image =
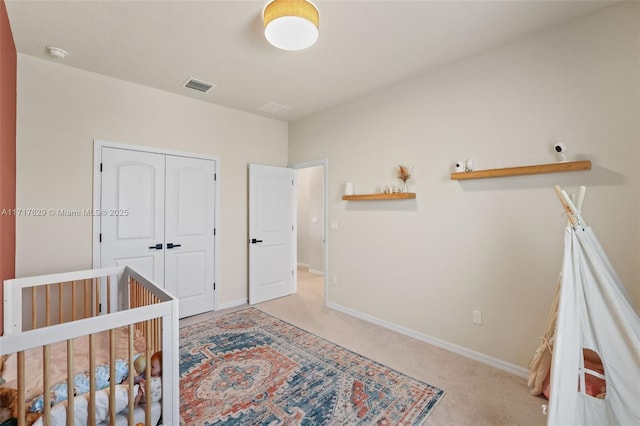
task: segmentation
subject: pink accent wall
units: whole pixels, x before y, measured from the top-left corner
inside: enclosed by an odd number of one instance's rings
[[[16,205],[16,99],[17,77],[17,55],[4,0],[0,0],[0,334],[3,334],[3,288],[1,284],[4,280],[15,277],[15,216],[2,214],[3,210],[15,209]]]

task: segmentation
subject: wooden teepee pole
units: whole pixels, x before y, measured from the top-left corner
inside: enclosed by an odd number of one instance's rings
[[[554,188],[564,208],[567,213],[569,220],[573,226],[581,224],[584,225],[580,212],[579,208],[574,204],[566,192],[560,188],[557,184]],[[581,186],[577,202],[580,208],[583,202],[586,190],[586,187]]]

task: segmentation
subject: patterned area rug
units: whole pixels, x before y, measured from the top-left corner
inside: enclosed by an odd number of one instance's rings
[[[253,308],[248,308],[184,328],[180,332],[180,382],[182,423],[186,425],[350,425],[420,425],[445,392],[407,376]]]

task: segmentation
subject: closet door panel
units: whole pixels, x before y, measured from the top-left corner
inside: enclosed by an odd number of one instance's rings
[[[165,289],[179,298],[181,318],[212,310],[214,306],[214,275],[215,181],[216,161],[167,155],[166,160],[166,196],[165,235],[166,246],[165,257]]]
[[[118,149],[102,148],[101,199],[101,207],[95,212],[100,215],[101,227],[101,267],[128,265],[160,286],[164,285],[164,243],[165,155]]]

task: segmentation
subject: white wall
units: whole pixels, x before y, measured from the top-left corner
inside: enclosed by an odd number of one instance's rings
[[[337,277],[338,284],[329,288],[330,302],[426,336],[435,337],[523,368],[528,366],[544,327],[562,260],[565,218],[552,187],[557,184],[575,192],[581,183],[588,187],[584,208],[585,219],[591,224],[634,300],[640,306],[638,176],[640,129],[640,3],[622,3],[502,46],[294,123],[289,128],[289,163],[328,158],[332,166],[329,178],[329,221],[338,221],[338,231],[330,231],[329,274]],[[555,162],[556,158],[551,148],[555,141],[566,143],[570,159],[591,159],[592,171],[455,182],[448,178],[453,162],[471,156],[479,169]],[[381,185],[391,184],[397,164],[416,165],[410,189],[417,193],[417,200],[389,201],[340,201],[343,184],[350,180],[359,193],[373,192]],[[472,325],[472,310],[483,312],[483,326]]]
[[[17,208],[53,208],[76,209],[92,208],[93,139],[219,156],[221,165],[218,176],[220,195],[220,225],[219,234],[220,264],[219,301],[223,304],[247,298],[247,164],[251,162],[283,166],[287,164],[287,124],[143,86],[111,78],[24,55],[19,55],[18,68],[17,167]],[[16,276],[22,276],[92,268],[91,217],[47,217],[17,217]]]
[[[323,273],[324,267],[324,166],[315,166],[296,170],[298,221],[298,264],[305,266],[316,273]]]

